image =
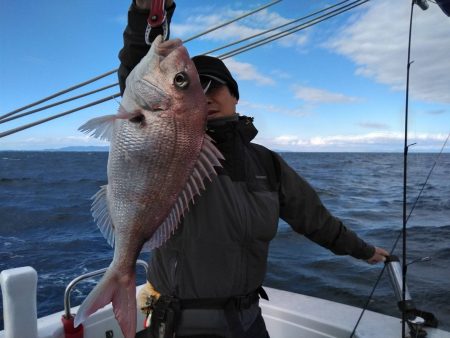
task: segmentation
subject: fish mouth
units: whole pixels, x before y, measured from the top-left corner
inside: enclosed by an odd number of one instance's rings
[[[158,36],[153,43],[153,44],[157,44],[155,46],[155,51],[158,55],[163,57],[167,57],[170,53],[183,45],[183,43],[181,39],[173,39],[165,41],[162,41],[162,37]]]

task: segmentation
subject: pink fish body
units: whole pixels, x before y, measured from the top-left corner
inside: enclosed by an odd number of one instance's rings
[[[76,327],[98,309],[112,302],[115,315],[126,338],[134,337],[136,332],[135,264],[140,252],[161,246],[172,234],[192,199],[204,188],[203,180],[216,174],[213,166],[220,166],[218,159],[223,158],[205,133],[207,113],[206,102],[195,67],[180,40],[171,40],[164,42],[158,37],[147,54],[128,76],[120,108],[117,114],[92,119],[82,126],[80,130],[111,141],[108,163],[108,182],[94,197],[92,209],[93,215],[103,235],[114,248],[114,258],[106,273],[82,304],[75,317]]]

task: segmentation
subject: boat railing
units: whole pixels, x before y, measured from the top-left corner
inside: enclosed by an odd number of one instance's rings
[[[72,316],[70,310],[71,310],[70,297],[71,292],[75,285],[79,283],[79,282],[88,278],[104,274],[108,268],[105,268],[87,273],[79,276],[73,279],[67,286],[65,290],[64,297],[64,308],[65,316],[66,318],[70,318]],[[148,271],[148,265],[145,261],[138,259],[135,264],[142,266],[145,270],[146,275]]]

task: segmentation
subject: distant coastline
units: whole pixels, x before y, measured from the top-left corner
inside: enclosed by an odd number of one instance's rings
[[[49,152],[108,152],[109,150],[109,146],[67,146],[69,147],[65,147],[54,149],[46,149],[40,151]]]
[[[57,148],[35,149],[7,149],[1,150],[0,148],[0,153],[3,152],[109,152],[109,146],[69,146],[65,147]],[[328,150],[318,151],[299,151],[284,149],[270,149],[277,153],[342,153],[367,153],[380,154],[395,153],[400,154],[404,153],[399,151],[385,150],[380,149],[376,151],[370,150],[360,151],[356,150],[350,151],[332,151]],[[410,154],[418,153],[423,154],[435,154],[439,153],[437,152],[420,151],[410,152]],[[450,153],[450,149],[444,149],[443,153],[446,154]]]

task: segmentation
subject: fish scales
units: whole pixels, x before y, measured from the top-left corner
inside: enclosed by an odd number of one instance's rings
[[[91,314],[111,301],[115,314],[125,338],[135,337],[136,328],[135,270],[137,258],[142,249],[151,249],[162,245],[175,230],[188,205],[198,192],[205,187],[202,180],[216,174],[213,166],[220,166],[219,159],[224,159],[205,133],[207,113],[206,100],[194,65],[180,39],[163,42],[159,36],[153,43],[149,52],[133,70],[127,78],[127,85],[118,114],[91,119],[79,129],[83,131],[111,141],[107,172],[108,182],[93,198],[92,213],[102,233],[114,248],[114,258],[102,279],[81,305],[75,318],[75,324],[79,325]]]

